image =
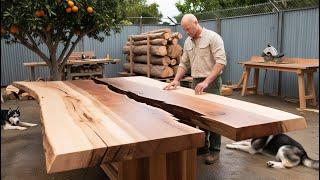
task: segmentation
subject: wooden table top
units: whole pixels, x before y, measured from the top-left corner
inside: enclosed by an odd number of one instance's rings
[[[148,104],[153,105],[166,111],[174,115],[180,119],[203,128],[208,129],[229,138],[237,141],[257,137],[297,130],[306,128],[306,122],[303,117],[275,109],[251,103],[233,99],[227,97],[206,93],[202,95],[195,95],[192,89],[181,87],[175,90],[163,90],[163,88],[167,83],[154,80],[153,79],[141,76],[137,76],[133,77],[107,78],[96,80],[99,82],[108,84],[117,89],[113,91],[121,90],[125,91],[131,97]],[[155,101],[150,101],[151,99]]]
[[[275,68],[298,69],[302,69],[315,68],[319,68],[319,59],[315,59],[297,58],[283,57],[281,58],[281,62],[277,63],[270,61],[272,62],[265,62],[262,56],[252,56],[249,61],[243,61],[238,63],[247,66],[254,66],[270,68]]]
[[[239,62],[239,64],[247,65],[252,66],[269,67],[281,68],[298,69],[318,68],[319,68],[319,64],[301,64],[286,62],[277,63],[267,62],[260,62],[246,61],[244,62]]]
[[[41,118],[43,129],[43,141],[45,152],[47,173],[50,173],[94,166],[104,163],[121,161],[171,152],[175,152],[200,147],[204,145],[204,132],[200,130],[178,122],[172,115],[160,109],[149,106],[129,99],[124,95],[113,92],[104,85],[95,84],[92,80],[77,80],[75,81],[28,82],[14,82],[13,85],[29,93],[38,100],[41,108]]]
[[[208,129],[236,141],[302,129],[306,128],[306,122],[303,117],[275,109],[251,103],[212,94],[195,95],[192,89],[179,87],[175,90],[166,91],[162,88],[167,84],[147,77],[135,76],[134,77],[106,78],[91,80],[38,82],[14,82],[13,85],[29,93],[38,100],[41,108],[41,116],[43,128],[43,141],[46,158],[47,173],[57,172],[93,166],[102,163],[119,161],[151,156],[157,154],[173,152],[200,147],[204,145],[204,132],[175,120],[197,125],[203,128]]]
[[[68,60],[66,64],[69,65],[73,65],[90,64],[107,63],[116,63],[122,61],[119,59],[85,59],[81,60]],[[24,62],[23,65],[28,67],[43,66],[47,66],[46,62],[42,61],[38,61],[40,62]]]

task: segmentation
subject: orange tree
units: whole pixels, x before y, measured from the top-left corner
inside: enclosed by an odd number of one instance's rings
[[[112,30],[116,32],[120,31],[119,24],[124,17],[123,6],[123,1],[119,0],[1,0],[1,38],[5,39],[7,43],[21,43],[40,57],[48,66],[50,70],[50,80],[60,80],[64,66],[68,58],[78,43],[85,35],[102,42],[105,35],[109,35]],[[45,44],[49,50],[45,51],[39,48],[41,44]],[[57,47],[61,44],[62,48]]]

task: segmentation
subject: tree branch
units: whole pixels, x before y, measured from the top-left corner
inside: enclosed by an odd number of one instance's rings
[[[84,35],[79,35],[75,42],[74,41],[70,49],[67,54],[63,59],[62,62],[59,63],[59,71],[61,71],[66,63],[68,58],[69,58],[70,55],[73,51],[78,43],[82,38]],[[69,44],[71,41],[70,39]]]
[[[19,43],[23,44],[24,45],[29,49],[34,52],[38,55],[48,64],[49,62],[49,58],[40,50],[36,44],[31,44],[24,39],[25,38],[21,36],[16,34],[14,34],[12,35],[20,41]],[[30,41],[35,43],[33,39],[32,40],[32,36],[31,38]],[[28,35],[27,33],[28,38],[30,38]]]
[[[58,59],[58,62],[61,63],[63,59],[65,53],[69,47],[72,37],[71,35],[70,37],[65,45],[63,50],[60,55]]]

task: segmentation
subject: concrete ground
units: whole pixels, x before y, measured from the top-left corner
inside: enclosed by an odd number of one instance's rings
[[[46,175],[44,154],[42,146],[41,126],[36,126],[25,131],[13,130],[1,130],[1,179],[8,180],[42,180],[53,179],[57,180],[104,179],[108,179],[102,170],[98,167],[83,169],[60,173]],[[290,169],[271,169],[266,167],[266,162],[270,160],[274,160],[274,158],[261,155],[252,155],[239,151],[226,149],[224,144],[234,142],[226,138],[222,138],[222,147],[219,160],[212,165],[204,165],[204,157],[198,156],[198,179],[253,179],[303,179],[310,180],[319,178],[319,171],[301,166]],[[310,157],[314,159],[319,159],[319,114],[312,112],[306,112],[302,114],[297,111],[298,104],[288,103],[278,98],[254,95],[243,97],[234,92],[233,98],[271,107],[304,116],[307,120],[308,128],[304,130],[287,133],[303,145]],[[23,121],[40,124],[40,111],[39,106],[36,101],[31,100],[27,101],[10,100],[1,105],[2,108],[15,108],[20,105]]]

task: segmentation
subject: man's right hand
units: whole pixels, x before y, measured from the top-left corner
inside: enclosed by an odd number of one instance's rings
[[[163,90],[167,90],[176,89],[176,88],[179,84],[179,81],[173,80],[173,81],[168,84],[168,85],[163,88]]]

